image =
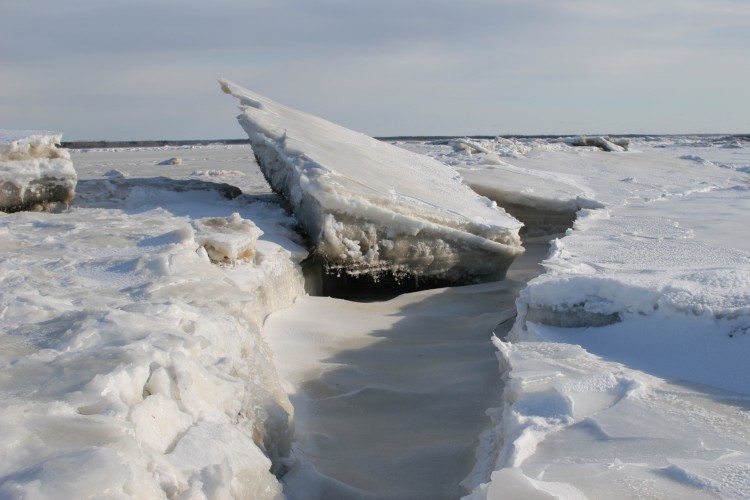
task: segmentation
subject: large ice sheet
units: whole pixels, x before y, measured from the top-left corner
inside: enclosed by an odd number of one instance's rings
[[[315,253],[331,268],[340,268],[351,274],[390,272],[395,274],[444,279],[457,282],[501,278],[514,258],[522,252],[518,232],[521,224],[490,201],[472,192],[453,169],[432,159],[397,148],[308,114],[288,108],[222,79],[222,89],[240,100],[242,112],[238,120],[247,133],[260,164],[272,187],[288,199],[295,214],[315,245]]]
[[[69,204],[74,197],[77,176],[67,151],[56,147],[60,142],[62,135],[54,132],[0,130],[0,210],[11,211],[34,209],[48,209],[56,204]]]

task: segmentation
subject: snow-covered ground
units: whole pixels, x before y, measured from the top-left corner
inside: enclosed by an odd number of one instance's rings
[[[474,188],[530,220],[530,232],[562,227],[576,215],[575,228],[553,242],[544,273],[523,285],[536,271],[510,268],[517,281],[413,293],[384,302],[367,304],[304,295],[299,263],[306,255],[293,224],[264,180],[248,146],[224,146],[73,151],[71,155],[79,180],[73,208],[62,213],[0,213],[0,498],[106,497],[273,498],[283,495],[277,473],[292,497],[325,497],[326,493],[407,498],[634,498],[746,498],[750,494],[750,244],[745,228],[750,186],[750,155],[747,143],[717,138],[634,138],[628,151],[611,153],[537,139],[483,141],[480,149],[453,144],[410,142],[396,144],[449,164]],[[515,306],[510,289],[522,289]]]

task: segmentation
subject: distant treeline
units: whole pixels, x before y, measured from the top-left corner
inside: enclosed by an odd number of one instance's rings
[[[629,139],[649,137],[651,138],[670,137],[699,137],[717,139],[730,139],[750,141],[750,134],[562,134],[535,135],[513,134],[499,134],[497,135],[464,135],[442,136],[400,136],[376,137],[376,139],[387,141],[446,141],[458,138],[483,139],[491,140],[496,138],[511,139],[540,139],[545,140],[564,139],[584,136],[597,137],[597,136],[606,137],[629,138]]]
[[[248,144],[248,139],[218,139],[214,140],[153,140],[131,141],[62,141],[61,146],[65,148],[74,149],[134,148],[141,147],[189,146],[193,145],[202,146],[215,144],[230,145]],[[575,135],[528,135],[464,135],[442,136],[400,136],[377,137],[375,138],[384,141],[447,141],[460,137],[465,137],[473,139],[494,139],[498,138],[513,139],[563,139],[569,137],[575,137]],[[750,135],[746,134],[583,134],[591,136],[605,136],[626,138],[659,137],[710,137],[715,139],[722,138],[750,141]]]
[[[189,146],[193,145],[200,146],[215,144],[231,145],[248,144],[248,139],[219,139],[215,140],[152,140],[130,141],[65,141],[61,142],[61,147],[72,149],[93,149],[116,148],[158,147],[173,146]]]

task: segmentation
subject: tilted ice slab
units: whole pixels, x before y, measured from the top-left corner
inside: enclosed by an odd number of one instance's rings
[[[27,210],[40,207],[46,208],[55,203],[69,203],[74,198],[77,176],[67,151],[56,147],[60,142],[62,134],[49,132],[0,130],[0,210],[7,211]]]
[[[282,247],[285,220],[282,211],[269,205],[227,200],[219,190],[170,191],[168,181],[155,186],[100,181],[88,189],[121,201],[125,209],[76,207],[61,214],[22,212],[0,216],[0,282],[0,452],[0,498],[284,498],[275,474],[289,451],[291,432],[288,423],[291,406],[277,378],[274,362],[260,329],[268,313],[286,307],[304,292],[298,263],[306,254],[288,241]]]
[[[471,191],[453,169],[435,160],[403,150],[311,115],[289,108],[221,79],[222,89],[240,100],[242,113],[237,119],[247,133],[259,163],[272,188],[288,199],[295,214],[315,245],[315,253],[330,268],[342,269],[351,274],[391,272],[397,275],[411,275],[455,281],[470,281],[502,278],[513,259],[523,251],[518,234],[521,223],[488,200]]]

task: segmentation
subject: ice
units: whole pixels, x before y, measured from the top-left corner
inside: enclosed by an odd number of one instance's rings
[[[288,108],[222,79],[222,89],[240,100],[242,112],[238,120],[247,133],[259,163],[272,187],[287,198],[297,218],[315,245],[315,253],[331,269],[342,269],[351,274],[357,273],[408,275],[460,282],[501,278],[514,258],[522,252],[518,232],[521,224],[493,203],[471,191],[453,169],[427,157],[414,154],[307,114]]]
[[[624,138],[623,139],[598,136],[593,137],[581,136],[568,141],[571,146],[592,146],[608,152],[619,152],[626,151],[629,146],[629,140]]]
[[[252,260],[255,254],[255,243],[262,233],[252,221],[244,219],[236,212],[226,218],[217,218],[201,219],[195,222],[199,232],[196,237],[196,242],[203,247],[213,262],[234,264],[240,261]]]
[[[525,284],[535,271],[509,281],[406,294],[391,300],[366,304],[304,295],[300,263],[308,253],[252,158],[250,146],[173,147],[70,151],[79,176],[74,205],[60,213],[17,212],[0,217],[0,497],[226,497],[253,498],[363,496],[430,498],[467,493],[470,498],[744,498],[750,496],[749,386],[750,318],[750,244],[745,236],[750,158],[743,137],[633,137],[628,151],[614,153],[566,144],[566,138],[461,138],[437,141],[399,141],[396,146],[432,156],[543,235],[557,231],[540,276]],[[348,190],[358,209],[370,199]],[[182,158],[182,164],[157,165],[171,156]],[[244,97],[243,105],[252,106],[263,100]],[[289,133],[287,145],[303,140]]]
[[[509,329],[514,312],[513,299],[522,282],[511,278],[500,282],[408,293],[384,302],[360,303],[325,297],[305,297],[291,307],[271,315],[264,326],[295,411],[294,463],[282,480],[289,499],[368,498],[458,498],[467,491],[460,483],[474,468],[478,436],[490,423],[484,413],[487,405],[499,403],[500,377],[488,335],[500,324]],[[521,278],[530,270],[513,265],[508,277]],[[532,247],[516,264],[525,264],[526,257],[537,249]]]
[[[570,235],[555,243],[552,254],[545,264],[551,272],[532,283],[519,299],[538,322],[561,325],[564,321],[569,326],[597,326],[587,319],[587,315],[618,315],[617,322],[625,316],[685,314],[699,316],[706,315],[729,322],[750,313],[750,253],[742,250],[713,244],[693,237],[693,231],[678,226],[673,220],[630,214],[631,210],[623,210],[623,215],[613,215],[603,210],[582,215]]]
[[[747,413],[750,409],[750,399],[707,386],[699,386],[682,381],[668,382],[620,364],[597,357],[569,341],[555,342],[546,340],[541,342],[497,343],[502,364],[511,366],[504,395],[506,405],[496,413],[498,453],[490,483],[476,489],[470,498],[525,498],[557,490],[574,489],[581,498],[630,498],[634,497],[697,498],[743,498],[750,490],[747,472],[750,462],[750,444],[746,438]],[[521,480],[526,488],[516,495],[507,492]],[[558,493],[556,498],[568,498],[570,493]]]
[[[159,165],[181,165],[183,160],[179,157],[173,157],[162,161],[157,164]]]
[[[298,263],[307,254],[288,239],[291,222],[279,207],[252,196],[226,198],[220,185],[202,181],[132,178],[140,167],[128,167],[128,152],[100,152],[120,174],[99,179],[100,160],[81,162],[83,193],[71,209],[59,214],[20,212],[1,216],[0,309],[0,494],[4,498],[160,497],[283,498],[277,477],[289,452],[291,406],[279,382],[274,363],[260,328],[267,313],[286,306],[304,291]],[[208,163],[188,154],[194,169]],[[209,252],[222,264],[212,264]],[[89,153],[73,152],[80,159]]]
[[[553,242],[544,265],[547,272],[530,281],[517,300],[518,317],[507,341],[495,340],[505,378],[504,405],[494,412],[496,453],[490,481],[476,487],[470,498],[628,497],[742,498],[750,494],[750,441],[746,438],[750,372],[745,361],[750,349],[750,255],[742,224],[748,187],[745,171],[720,166],[724,163],[743,164],[742,148],[722,148],[718,139],[633,140],[630,151],[612,155],[605,152],[531,149],[528,154],[491,169],[473,163],[455,167],[474,184],[499,185],[499,173],[525,174],[507,178],[504,190],[560,200],[585,197],[601,207],[578,207],[574,227]],[[516,197],[514,202],[534,204],[535,199]],[[550,187],[533,181],[548,178]]]
[[[56,147],[60,143],[62,134],[42,131],[16,131],[0,129],[0,210],[7,211],[30,210],[46,210],[53,209],[58,205],[68,206],[75,194],[77,176],[67,151]]]

